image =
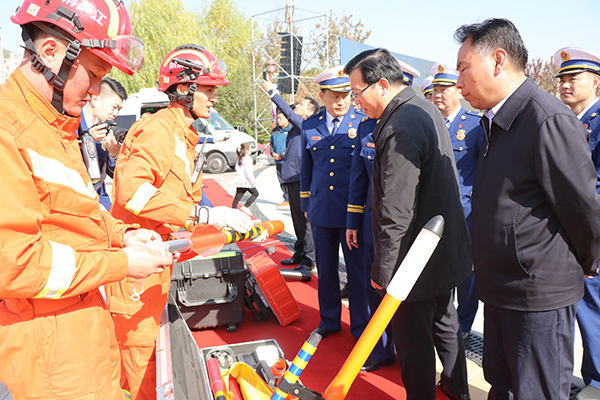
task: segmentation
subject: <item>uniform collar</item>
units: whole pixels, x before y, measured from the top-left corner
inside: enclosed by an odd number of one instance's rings
[[[462,111],[462,107],[458,107],[454,112],[447,117],[446,117],[449,121],[450,125],[451,125],[458,114]]]
[[[76,132],[78,128],[80,119],[79,117],[72,117],[64,115],[58,112],[51,104],[31,83],[25,76],[18,67],[11,75],[7,84],[12,93],[20,91],[25,101],[31,109],[42,117],[49,124],[58,128],[62,139],[74,139],[77,137]]]
[[[191,128],[187,124],[183,118],[177,110],[176,107],[169,105],[168,108],[175,118],[179,126],[184,133],[185,137],[192,146],[195,146],[199,141],[199,137],[198,133]]]
[[[599,100],[598,96],[594,101],[589,104],[577,117],[580,120],[584,117],[589,110],[599,101]]]

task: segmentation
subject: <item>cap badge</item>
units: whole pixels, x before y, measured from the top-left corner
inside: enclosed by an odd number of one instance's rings
[[[443,74],[445,72],[445,68],[443,64],[439,64],[437,70],[439,74]]]
[[[561,51],[561,53],[560,55],[563,62],[569,61],[570,57],[569,53],[565,51]]]
[[[465,130],[461,129],[456,132],[456,136],[458,140],[463,140],[465,137]]]
[[[337,73],[337,76],[340,78],[344,76],[344,71],[343,69],[339,69]]]

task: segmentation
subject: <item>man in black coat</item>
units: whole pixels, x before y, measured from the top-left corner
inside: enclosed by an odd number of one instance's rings
[[[375,249],[375,259],[371,275],[373,286],[378,289],[386,287],[421,229],[433,216],[442,215],[445,220],[445,230],[437,248],[405,302],[401,304],[392,321],[394,339],[402,371],[402,379],[407,392],[407,399],[432,400],[436,398],[435,379],[436,375],[434,345],[444,366],[439,387],[453,399],[469,399],[464,348],[456,311],[452,301],[451,290],[471,272],[471,258],[469,250],[469,235],[462,208],[452,147],[443,117],[433,104],[417,96],[413,88],[403,85],[403,74],[399,64],[386,49],[376,49],[363,52],[350,61],[344,69],[349,75],[357,106],[379,122],[373,134],[376,150],[373,170],[371,211]]]
[[[527,61],[527,50],[515,26],[506,19],[490,19],[483,22],[459,27],[454,36],[460,44],[457,65],[460,74],[456,85],[473,107],[484,110],[482,121],[484,137],[474,181],[472,203],[473,256],[478,295],[484,303],[484,342],[483,363],[485,378],[492,385],[487,399],[568,399],[573,368],[573,325],[578,302],[584,291],[584,274],[595,276],[600,260],[600,198],[596,193],[596,172],[590,156],[586,130],[573,113],[557,98],[541,90],[524,72]]]

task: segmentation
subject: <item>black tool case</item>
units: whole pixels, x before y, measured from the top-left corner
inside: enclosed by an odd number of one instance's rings
[[[201,329],[227,326],[228,331],[236,331],[236,324],[244,322],[244,306],[245,284],[248,272],[244,264],[243,255],[235,243],[224,247],[220,253],[210,257],[198,257],[174,264],[171,282],[171,293],[190,329]]]

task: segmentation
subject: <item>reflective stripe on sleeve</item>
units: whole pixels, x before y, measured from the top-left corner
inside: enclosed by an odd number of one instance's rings
[[[126,209],[136,215],[138,215],[158,190],[157,188],[148,182],[144,182],[125,206]]]
[[[97,194],[93,187],[93,185],[89,180],[86,186],[80,174],[76,171],[68,167],[59,161],[49,157],[45,157],[30,149],[27,150],[32,163],[33,171],[33,175],[47,182],[51,182],[72,188],[76,191],[96,200]]]
[[[191,164],[189,160],[187,159],[186,154],[186,144],[182,141],[181,141],[177,135],[173,135],[175,136],[175,155],[179,157],[184,162],[185,166],[185,170],[188,176],[191,177]]]
[[[54,242],[49,241],[52,249],[52,266],[44,289],[34,298],[59,299],[64,292],[68,289],[73,279],[76,269],[75,255],[73,249],[69,246]]]

